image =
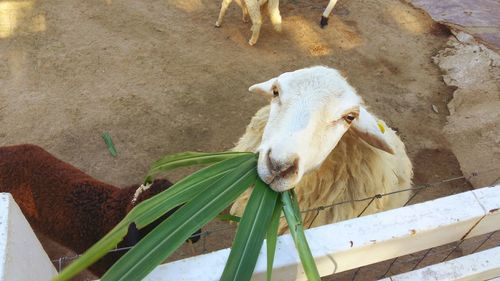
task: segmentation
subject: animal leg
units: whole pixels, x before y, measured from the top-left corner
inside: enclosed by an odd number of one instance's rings
[[[276,31],[281,32],[282,28],[282,20],[279,9],[279,0],[269,0],[268,5],[268,9],[271,21]]]
[[[249,22],[248,21],[248,14],[249,16],[248,9],[246,8],[247,7],[243,5],[242,8],[242,21],[245,23]]]
[[[262,19],[260,9],[260,4],[255,0],[245,0],[246,5],[252,22],[252,35],[248,43],[252,46],[256,44],[259,37],[261,27],[262,23]]]
[[[322,15],[320,23],[320,25],[323,29],[327,24],[328,26],[328,18],[333,9],[336,4],[338,0],[330,0],[329,3],[326,8]]]
[[[248,11],[245,3],[244,0],[235,0],[238,5],[239,5],[242,10],[242,21],[246,23],[248,22]]]
[[[221,8],[218,19],[215,24],[215,27],[220,27],[223,21],[223,17],[224,17],[227,10],[232,1],[233,0],[222,0],[221,7]]]

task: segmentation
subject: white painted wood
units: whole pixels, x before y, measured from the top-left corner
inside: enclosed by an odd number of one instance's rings
[[[498,213],[488,211],[500,207],[500,185],[493,187],[484,188],[380,213],[307,230],[306,234],[321,276],[325,276],[430,248],[459,240],[465,236],[471,237],[483,234],[500,228],[497,218]],[[229,253],[229,248],[219,251],[162,265],[156,268],[146,279],[158,281],[177,280],[219,280]],[[273,274],[273,280],[306,280],[290,234],[278,238]],[[253,280],[265,280],[266,269],[265,246],[263,246],[254,274]]]
[[[19,280],[26,281],[45,281],[49,280],[57,274],[57,272],[21,211],[9,193],[0,193],[0,281],[15,281]]]
[[[0,280],[4,280],[6,265],[7,258],[6,254],[7,244],[8,223],[9,207],[9,199],[4,195],[0,193]]]
[[[499,206],[500,198],[500,192],[496,191],[498,190],[498,184],[497,187],[487,187],[479,189],[472,191],[488,215],[483,218],[473,230],[469,233],[467,237],[472,237],[480,235],[476,233],[488,233],[498,229],[498,225],[500,224],[500,210]]]
[[[429,266],[413,271],[393,276],[379,281],[454,281],[469,281],[486,280],[500,276],[500,247],[494,248],[441,263]]]

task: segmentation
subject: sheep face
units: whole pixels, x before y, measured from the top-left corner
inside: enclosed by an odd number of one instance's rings
[[[301,179],[304,174],[318,168],[334,148],[347,130],[352,129],[363,139],[376,148],[392,153],[392,147],[386,140],[374,117],[362,107],[362,100],[337,70],[320,66],[285,73],[271,80],[249,87],[250,92],[257,93],[269,98],[271,102],[269,117],[264,131],[259,149],[258,173],[262,180],[267,183],[276,191],[284,191],[294,187]]]

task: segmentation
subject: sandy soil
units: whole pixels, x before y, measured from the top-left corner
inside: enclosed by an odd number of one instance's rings
[[[442,131],[448,113],[446,105],[451,97],[452,90],[443,83],[440,71],[430,60],[446,43],[448,32],[419,10],[397,0],[361,0],[339,1],[327,29],[322,30],[318,24],[325,1],[283,1],[281,7],[284,22],[282,34],[275,33],[266,17],[258,44],[254,48],[247,45],[251,26],[241,22],[239,9],[235,4],[230,8],[223,27],[219,29],[213,27],[219,8],[218,1],[199,0],[141,1],[124,0],[82,1],[69,0],[35,1],[27,0],[0,2],[0,145],[34,143],[42,146],[57,156],[99,179],[120,186],[140,182],[150,163],[164,154],[188,150],[218,151],[230,148],[242,133],[250,117],[265,101],[248,93],[246,88],[282,72],[316,64],[323,64],[343,70],[374,112],[398,130],[415,165],[416,182],[425,183],[461,175],[454,156],[449,152]],[[417,200],[459,192],[469,187],[463,180],[442,185],[437,191],[423,192]],[[118,153],[116,159],[110,156],[100,135],[107,130],[114,139]],[[183,173],[175,173],[171,178],[178,179]]]

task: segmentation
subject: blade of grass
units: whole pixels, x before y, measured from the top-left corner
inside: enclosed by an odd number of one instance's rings
[[[286,191],[281,194],[281,199],[283,203],[283,210],[286,219],[289,226],[290,232],[295,243],[296,248],[298,252],[304,271],[309,281],[319,281],[320,277],[314,259],[312,255],[306,239],[297,200],[295,194],[293,190],[289,191]]]
[[[253,155],[253,153],[245,152],[225,152],[213,153],[189,152],[177,153],[179,154],[168,155],[155,162],[150,168],[146,177],[145,182],[148,183],[152,182],[152,178],[157,174],[161,172],[164,172],[178,168],[188,166],[204,164],[209,164],[219,162],[228,159],[243,155]]]
[[[105,143],[106,144],[109,151],[112,156],[115,157],[117,156],[117,152],[111,137],[109,133],[108,132],[104,132],[102,135],[102,137]]]
[[[133,209],[124,219],[99,241],[85,252],[82,256],[64,269],[54,280],[68,280],[92,264],[116,246],[123,238],[126,234],[130,224],[134,222],[139,229],[149,224],[160,217],[167,212],[192,198],[210,188],[213,184],[242,163],[251,159],[256,159],[254,155],[243,155],[235,158],[226,160],[203,169],[185,178],[161,193],[149,199],[142,202]]]
[[[266,238],[267,256],[267,281],[272,281],[272,275],[273,265],[275,254],[277,241],[279,222],[280,224],[280,217],[282,212],[282,208],[283,204],[282,204],[281,200],[277,200],[273,213],[272,217],[271,222],[268,229]]]
[[[118,262],[114,264],[102,278],[103,281],[108,280],[141,280],[160,263],[169,256],[195,231],[210,221],[230,204],[255,181],[257,177],[256,167],[256,159],[252,157],[218,181],[207,191],[199,194],[174,213],[174,214],[159,225],[143,239],[133,248],[124,255]]]
[[[278,193],[271,189],[259,179],[257,179],[254,188],[246,206],[233,243],[232,248],[222,275],[220,281],[243,281],[250,280],[255,267],[264,238],[269,227],[278,196]]]

